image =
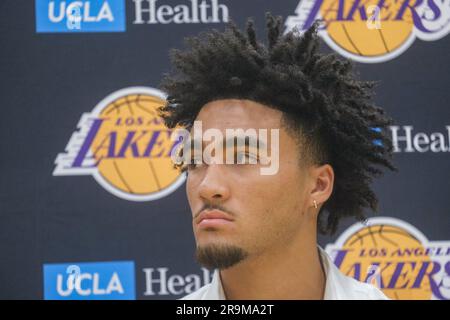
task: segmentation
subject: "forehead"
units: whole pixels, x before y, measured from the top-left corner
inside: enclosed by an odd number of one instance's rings
[[[253,128],[257,129],[262,128],[280,128],[282,113],[281,111],[271,108],[257,102],[249,100],[231,99],[225,99],[209,102],[203,106],[196,119],[202,121],[202,125],[204,129],[211,128],[215,128],[220,130],[228,128],[239,128],[246,129]]]

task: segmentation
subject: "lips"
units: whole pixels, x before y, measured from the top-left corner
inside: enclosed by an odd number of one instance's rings
[[[218,210],[212,210],[208,211],[204,210],[195,219],[197,224],[201,227],[212,227],[219,226],[231,223],[231,222],[235,220],[228,214],[222,211]]]

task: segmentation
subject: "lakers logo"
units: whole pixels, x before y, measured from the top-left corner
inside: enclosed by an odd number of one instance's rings
[[[366,225],[356,224],[343,233],[335,243],[327,246],[326,250],[333,258],[335,263],[343,273],[360,281],[370,283],[379,287],[390,299],[450,299],[450,241],[432,242],[427,240],[425,236],[417,229],[403,221],[393,218],[382,217],[370,219]]]
[[[322,19],[323,25],[319,34],[330,47],[344,56],[360,62],[373,63],[382,62],[395,58],[409,48],[416,38],[427,41],[437,40],[447,35],[450,31],[450,0],[421,0],[415,1],[401,0],[301,0],[297,7],[295,16],[289,16],[286,22],[286,32],[296,27],[301,31],[308,29],[316,19]]]
[[[157,108],[165,104],[165,95],[158,90],[145,87],[132,87],[117,91],[104,99],[96,106],[92,112],[83,114],[78,125],[79,130],[73,134],[66,148],[66,152],[58,155],[56,161],[56,167],[52,175],[91,175],[107,190],[113,194],[124,199],[136,201],[143,201],[154,200],[165,196],[173,191],[184,182],[185,176],[174,168],[172,160],[170,156],[177,147],[177,142],[171,140],[172,131],[166,127],[157,112]]]

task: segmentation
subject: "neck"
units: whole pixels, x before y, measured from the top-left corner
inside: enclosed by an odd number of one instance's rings
[[[250,257],[234,266],[220,271],[221,280],[225,295],[228,300],[239,300],[246,299],[250,300],[267,299],[312,299],[316,300],[323,299],[324,295],[325,281],[325,275],[322,266],[316,242],[316,235],[305,236],[303,232],[303,236],[287,244],[265,251],[261,254],[255,257]]]

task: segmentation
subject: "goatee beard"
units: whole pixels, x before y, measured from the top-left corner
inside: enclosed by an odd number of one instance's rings
[[[226,269],[235,265],[246,258],[249,255],[246,251],[239,247],[231,245],[208,245],[204,246],[198,246],[196,252],[196,258],[199,263],[205,267],[211,269]]]

